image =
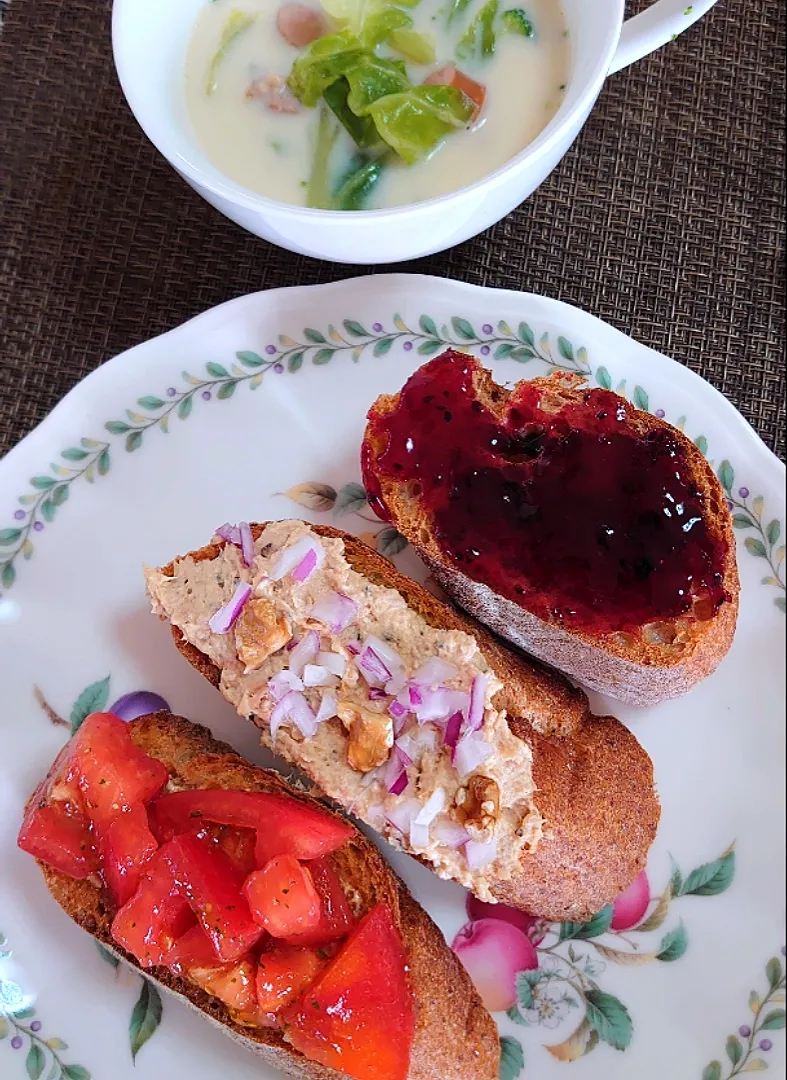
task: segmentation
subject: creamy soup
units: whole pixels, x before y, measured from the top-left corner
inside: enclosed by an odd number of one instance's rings
[[[185,75],[188,109],[198,139],[208,157],[224,174],[253,191],[284,202],[333,209],[374,209],[404,205],[445,194],[477,181],[506,163],[538,136],[560,107],[568,75],[570,43],[558,0],[482,0],[403,0],[395,7],[384,0],[324,0],[326,11],[314,0],[305,5],[285,0],[209,0],[198,16],[189,45]],[[361,39],[365,68],[359,74],[344,47]],[[313,105],[311,99],[342,67],[348,71]],[[369,97],[369,111],[357,118],[347,103],[359,112],[358,95]],[[379,41],[386,19],[401,26]],[[383,84],[396,96],[378,95]],[[332,55],[323,61],[317,49]]]

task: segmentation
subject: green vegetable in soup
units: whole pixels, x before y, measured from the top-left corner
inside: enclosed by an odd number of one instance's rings
[[[372,148],[384,145],[378,134],[374,121],[368,116],[357,116],[350,108],[347,101],[350,91],[350,87],[346,78],[342,77],[330,86],[324,93],[324,100],[358,146],[362,148]]]
[[[330,158],[340,130],[327,108],[323,107],[320,112],[316,143],[311,172],[307,185],[306,196],[306,206],[319,209],[332,209],[333,203],[330,181]]]
[[[345,75],[350,88],[347,103],[354,114],[359,117],[368,116],[371,105],[379,99],[407,91],[412,87],[403,61],[381,59],[371,54]]]
[[[380,135],[408,164],[412,164],[432,151],[447,134],[466,126],[475,110],[474,103],[460,91],[450,86],[421,85],[377,100],[368,108]]]
[[[315,107],[327,89],[366,56],[366,52],[357,37],[347,29],[319,39],[306,48],[295,61],[288,79],[289,88],[298,100],[308,107]]]
[[[476,56],[478,52],[484,57],[488,57],[494,54],[496,47],[496,38],[494,25],[499,7],[499,0],[488,0],[475,17],[457,45],[456,54],[460,59],[466,59]]]
[[[216,90],[218,70],[236,40],[249,29],[256,19],[256,15],[233,9],[229,16],[222,32],[218,48],[213,56],[209,65],[206,86],[206,92],[209,96]]]
[[[386,156],[371,158],[364,155],[355,155],[348,170],[339,182],[333,197],[333,208],[339,210],[359,210],[365,207],[384,170],[388,160]]]
[[[532,22],[523,9],[511,9],[504,12],[502,16],[502,22],[507,32],[528,38],[533,38],[535,35],[534,27]]]
[[[454,19],[462,15],[469,5],[471,0],[453,0],[448,10],[447,22],[450,26]]]
[[[391,35],[397,31],[413,27],[413,20],[406,12],[397,7],[387,6],[366,18],[361,28],[359,36],[362,44],[371,50],[380,44],[388,41]]]
[[[436,60],[436,53],[434,43],[431,36],[411,29],[400,29],[392,32],[387,39],[387,43],[392,50],[414,63],[421,64],[433,64]]]
[[[358,37],[365,40],[365,33],[367,25],[374,22],[379,16],[393,8],[412,8],[418,5],[419,0],[397,0],[393,3],[389,0],[321,0],[322,6],[331,17],[340,23],[346,24],[347,28]],[[385,40],[379,37],[379,41]]]

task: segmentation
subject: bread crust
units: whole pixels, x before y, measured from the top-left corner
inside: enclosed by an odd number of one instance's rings
[[[463,966],[446,944],[440,931],[366,837],[359,830],[332,859],[359,914],[384,901],[389,906],[405,943],[416,1012],[416,1030],[407,1080],[497,1080],[500,1056],[499,1039],[495,1023],[484,1007]],[[311,805],[318,801],[311,795],[290,786],[278,773],[252,766],[226,744],[216,741],[206,728],[161,711],[132,721],[128,726],[134,743],[164,763],[175,780],[185,787],[206,787],[279,793]],[[345,1080],[344,1075],[306,1059],[272,1030],[247,1028],[234,1021],[225,1005],[164,967],[155,967],[144,974],[183,1000],[282,1073],[303,1080]],[[114,908],[110,895],[94,881],[72,879],[39,862],[50,893],[66,913],[102,944],[133,967],[139,967],[134,957],[118,947],[110,935]],[[321,804],[328,814],[335,812]]]
[[[714,671],[730,648],[736,628],[740,589],[733,529],[723,489],[703,454],[685,435],[664,420],[631,406],[624,398],[618,398],[627,411],[626,425],[638,435],[665,429],[680,443],[692,481],[704,495],[707,527],[727,546],[722,584],[730,598],[710,619],[700,621],[692,612],[666,623],[651,623],[628,632],[600,636],[582,627],[570,628],[544,620],[480,582],[474,581],[446,560],[425,510],[403,484],[374,472],[374,477],[393,525],[408,539],[449,596],[487,627],[531,655],[579,680],[587,687],[634,705],[649,706],[684,694]],[[557,372],[529,383],[542,389],[541,408],[546,412],[583,401],[585,379],[578,375]],[[509,399],[514,392],[495,383],[491,372],[479,365],[472,376],[476,398],[501,419],[505,416]],[[385,448],[376,440],[374,421],[397,409],[400,399],[398,395],[380,395],[370,410],[365,438],[367,467],[373,469],[375,457]]]
[[[558,674],[512,651],[462,612],[436,598],[421,585],[400,573],[391,563],[354,536],[327,526],[313,525],[317,535],[342,538],[349,566],[376,584],[397,590],[409,605],[431,626],[463,631],[475,637],[503,684],[494,703],[507,711],[512,732],[531,746],[537,805],[545,820],[544,836],[535,851],[522,854],[521,874],[491,889],[499,900],[555,921],[588,919],[630,885],[646,864],[648,850],[655,839],[660,813],[651,760],[632,733],[615,718],[593,716],[586,695]],[[205,654],[186,641],[177,627],[171,627],[172,636],[182,655],[216,687],[220,686],[220,671]],[[196,561],[215,558],[225,543],[220,540],[188,555]],[[251,530],[256,540],[265,526],[254,523]],[[175,560],[161,570],[172,577]]]

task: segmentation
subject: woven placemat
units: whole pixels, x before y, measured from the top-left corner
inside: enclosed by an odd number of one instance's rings
[[[777,453],[784,456],[784,84],[785,50],[784,0],[724,0],[680,40],[611,80],[577,145],[534,197],[489,232],[451,251],[397,268],[444,275],[475,283],[541,292],[580,306],[698,371],[730,398]],[[359,269],[317,262],[274,248],[231,225],[186,186],[144,138],[123,101],[110,58],[110,0],[13,0],[0,39],[0,157],[6,174],[1,215],[0,324],[3,340],[0,367],[0,452],[40,421],[63,394],[103,360],[230,297],[261,288],[326,281],[358,273]]]

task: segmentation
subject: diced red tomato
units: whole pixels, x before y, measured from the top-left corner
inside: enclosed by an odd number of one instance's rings
[[[98,859],[89,821],[72,806],[70,813],[67,804],[48,800],[46,793],[32,799],[25,813],[17,842],[19,847],[56,870],[74,879],[85,879],[98,869]]]
[[[255,849],[256,836],[253,830],[220,825],[212,822],[198,824],[193,831],[197,836],[205,839],[219,848],[228,856],[240,875],[244,879],[257,868]]]
[[[353,915],[339,877],[332,864],[329,857],[310,861],[308,866],[316,890],[322,901],[320,921],[312,930],[300,932],[296,935],[288,935],[286,940],[292,944],[317,946],[346,938],[352,930],[356,921]]]
[[[409,1072],[412,1043],[415,1029],[415,1015],[412,996],[407,977],[407,959],[401,936],[387,907],[379,905],[363,919],[336,958],[299,1001],[283,1014],[291,1044],[308,1058],[356,1080],[406,1080]]]
[[[133,896],[139,885],[142,868],[155,853],[158,848],[158,844],[149,827],[147,811],[144,805],[138,804],[127,811],[117,816],[107,828],[100,843],[101,865],[104,878],[118,904],[122,906]]]
[[[134,956],[145,969],[162,963],[171,948],[196,922],[196,918],[186,897],[174,880],[167,861],[167,844],[152,857],[143,870],[138,889],[134,895],[116,914],[112,924],[112,937],[119,945]]]
[[[75,776],[84,798],[88,815],[100,827],[105,826],[119,813],[140,803],[145,803],[159,795],[169,778],[166,766],[140,749],[133,743],[126,723],[112,713],[94,713],[85,720],[70,744],[72,751],[68,768],[69,774]]]
[[[276,20],[276,25],[280,35],[287,43],[299,49],[303,48],[327,33],[327,25],[323,13],[317,8],[308,6],[295,0],[289,0],[278,8]]]
[[[289,854],[273,858],[263,869],[254,872],[246,880],[243,890],[255,921],[262,926],[274,937],[281,938],[315,929],[320,921],[322,905],[309,870]]]
[[[289,854],[300,860],[309,860],[333,853],[353,836],[353,827],[323,810],[286,796],[257,792],[211,789],[183,791],[165,795],[156,800],[151,809],[154,830],[162,841],[190,830],[201,820],[256,830],[258,834],[257,866],[263,866],[276,855]]]
[[[261,954],[258,961],[257,984],[258,1003],[261,1013],[273,1020],[284,1008],[292,1004],[316,979],[327,963],[327,958],[314,949],[288,945],[276,945]]]
[[[257,1018],[256,962],[250,954],[233,963],[223,963],[216,953],[211,940],[200,925],[196,925],[178,940],[164,958],[164,963],[177,974],[189,979],[207,992],[222,1001],[236,1017],[253,1022]]]
[[[425,85],[443,85],[452,86],[460,90],[477,106],[472,119],[476,119],[484,106],[487,94],[486,87],[472,79],[456,68],[455,64],[449,63],[431,74],[425,81]]]
[[[219,957],[224,963],[239,960],[262,936],[263,930],[252,918],[248,904],[241,892],[242,879],[226,854],[205,840],[194,835],[184,834],[175,838],[161,849],[176,883],[187,897],[199,921],[211,939]]]

